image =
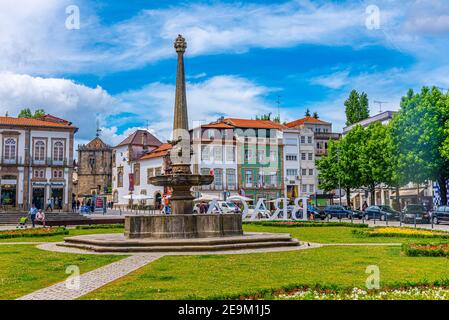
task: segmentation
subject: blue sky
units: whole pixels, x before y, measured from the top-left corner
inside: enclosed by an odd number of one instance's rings
[[[0,6],[0,113],[15,115],[22,107],[43,108],[48,112],[72,121],[80,128],[76,140],[82,144],[95,135],[95,120],[100,119],[104,139],[113,145],[137,128],[149,127],[161,140],[169,137],[173,107],[176,58],[172,43],[179,32],[187,39],[186,65],[190,121],[211,121],[222,115],[233,117],[252,117],[267,112],[278,113],[277,100],[280,95],[280,111],[282,120],[289,121],[302,117],[307,108],[318,113],[322,119],[333,122],[335,132],[344,126],[344,100],[352,89],[368,92],[372,115],[379,111],[373,100],[387,101],[383,109],[397,110],[401,96],[411,87],[416,90],[425,85],[449,88],[449,58],[446,53],[449,33],[449,3],[443,0],[377,1],[310,1],[306,0],[276,1],[154,1],[132,0],[125,1],[51,0],[3,0]],[[68,30],[65,24],[71,12],[65,12],[69,4],[79,8],[79,28]]]

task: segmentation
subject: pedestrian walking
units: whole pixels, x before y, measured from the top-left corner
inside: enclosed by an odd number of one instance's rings
[[[47,201],[46,209],[44,210],[48,211],[52,211],[52,202],[50,198],[48,198]]]
[[[77,209],[76,210],[76,206],[77,204],[75,199],[72,199],[72,212],[75,213]]]
[[[29,211],[28,214],[30,217],[31,223],[32,221],[32,225],[33,229],[35,227],[35,223],[36,217],[38,211],[35,205],[33,203],[32,206]]]

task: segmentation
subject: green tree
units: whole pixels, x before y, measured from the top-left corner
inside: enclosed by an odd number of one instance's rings
[[[368,105],[369,103],[368,99],[367,94],[363,92],[359,95],[359,94],[356,90],[352,90],[350,94],[348,99],[344,103],[345,107],[346,119],[346,125],[348,126],[352,124],[356,123],[369,117],[369,109]]]
[[[311,117],[311,114],[309,109],[307,109],[305,113],[305,117]]]
[[[261,115],[262,116],[256,116],[256,120],[271,120],[271,112],[269,112],[269,113]]]
[[[375,188],[381,184],[391,184],[393,180],[392,158],[390,146],[389,130],[388,127],[378,122],[369,125],[365,130],[364,140],[360,149],[359,168],[361,176],[360,177],[360,184],[364,186],[370,193],[371,203],[375,204]]]
[[[313,114],[313,118],[318,119],[319,119],[319,116],[317,112],[314,112]]]
[[[437,181],[440,188],[441,198],[443,204],[447,204],[447,188],[446,184],[449,177],[449,100],[448,93],[444,94],[434,86],[431,90],[427,87],[423,87],[420,93],[415,94],[413,90],[409,90],[406,96],[402,98],[399,112],[395,116],[392,121],[391,133],[396,149],[399,165],[399,171],[405,181],[415,182],[419,184],[429,180]]]
[[[45,113],[44,109],[37,109],[34,111],[34,115],[32,112],[29,108],[25,108],[21,110],[18,115],[19,118],[38,118],[45,115]]]
[[[346,193],[347,204],[349,205],[351,200],[350,198],[351,190],[352,189],[361,187],[360,155],[365,139],[365,131],[362,126],[357,126],[344,137],[337,141],[330,141],[328,147],[328,154],[316,162],[319,172],[320,188],[326,191],[330,191],[336,189],[340,186]]]

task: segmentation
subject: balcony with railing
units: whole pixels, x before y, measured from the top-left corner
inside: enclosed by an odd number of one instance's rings
[[[68,162],[66,158],[60,159],[55,159],[48,157],[49,158],[39,159],[31,158],[31,165],[36,166],[67,166]]]
[[[23,158],[21,157],[10,158],[0,157],[0,165],[23,165],[24,163]]]

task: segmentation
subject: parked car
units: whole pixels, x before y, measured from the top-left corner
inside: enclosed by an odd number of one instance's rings
[[[232,202],[228,201],[217,201],[217,203],[223,214],[224,213],[240,213],[241,211],[239,207]],[[196,204],[193,209],[193,213],[198,214],[200,213],[199,206],[199,204]],[[212,212],[215,213],[219,213],[217,209],[218,208],[214,208]]]
[[[439,206],[432,214],[432,219],[434,224],[438,224],[443,221],[449,221],[449,206]]]
[[[416,216],[416,222],[419,223],[429,223],[430,221],[430,215],[428,211],[424,205],[414,204],[408,204],[403,211],[403,222],[406,223],[414,223]]]
[[[326,214],[323,209],[313,206],[308,206],[308,213],[309,219],[313,214],[314,220],[319,220],[317,219],[323,220],[326,218]]]
[[[344,206],[340,205],[330,205],[325,207],[324,212],[329,219],[331,219],[335,217],[339,219],[344,218],[350,218],[354,211],[346,209]]]
[[[344,206],[345,209],[349,211],[351,211],[352,217],[352,218],[361,219],[362,219],[363,215],[363,212],[359,210],[353,209],[352,208],[348,206]],[[350,218],[350,216],[347,217]]]
[[[271,212],[267,209],[265,210],[259,211],[259,212],[256,218],[260,219],[262,218],[266,218],[266,219],[271,217]],[[249,205],[248,208],[248,213],[247,218],[251,217],[254,212],[255,208],[255,206],[253,205]]]
[[[372,206],[371,206],[366,209],[364,214],[365,220],[375,219],[383,221],[388,220],[400,220],[401,213],[395,210],[389,206],[383,205],[374,205]]]

